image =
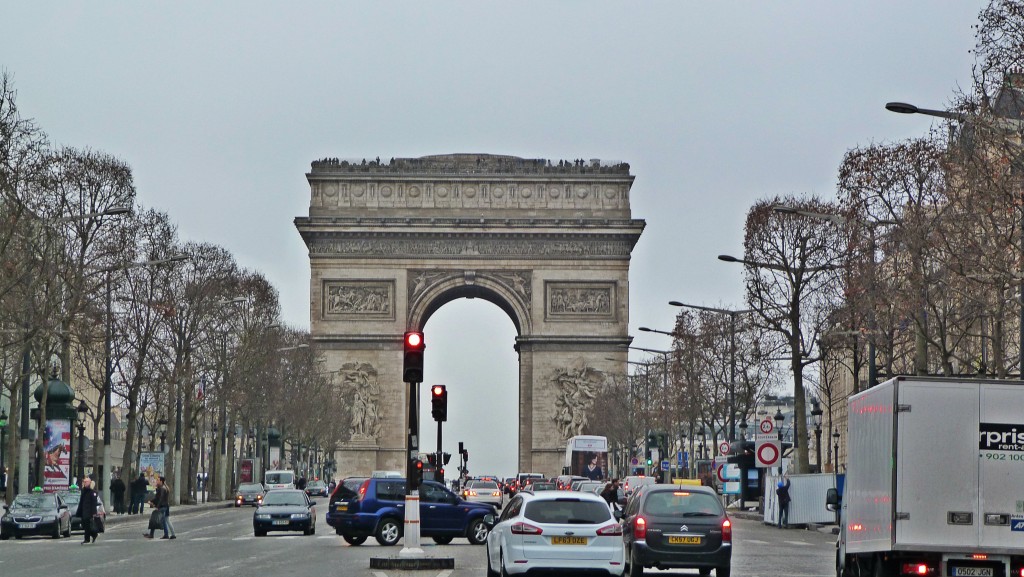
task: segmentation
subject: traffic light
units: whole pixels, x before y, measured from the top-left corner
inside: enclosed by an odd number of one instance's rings
[[[428,463],[432,466],[436,467],[437,465],[437,458],[436,454],[432,453],[428,453],[427,456]]]
[[[421,460],[415,459],[413,464],[412,473],[412,477],[410,480],[410,490],[417,490],[422,483],[423,477],[423,464]]]
[[[462,453],[463,459],[464,462],[468,462],[468,449],[463,449]]]
[[[443,454],[442,452],[442,457],[443,465],[447,465],[449,462],[451,458],[451,454],[446,452],[444,452]]]
[[[432,385],[431,390],[432,416],[435,421],[442,422],[447,421],[447,393],[445,385]]]
[[[403,343],[404,348],[403,367],[403,381],[410,383],[419,383],[423,381],[423,374],[424,352],[425,346],[423,333],[416,331],[405,332]]]
[[[649,455],[645,463],[649,466],[652,465],[653,462],[651,457]]]

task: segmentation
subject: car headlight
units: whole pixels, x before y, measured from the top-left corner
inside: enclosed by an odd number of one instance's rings
[[[40,522],[46,523],[48,522],[52,522],[56,520],[56,516],[54,515],[45,515],[40,517]]]
[[[270,520],[271,516],[268,514],[259,514],[255,516],[255,518],[261,520]]]
[[[306,519],[310,516],[309,515],[305,513],[297,513],[291,515],[291,519]]]

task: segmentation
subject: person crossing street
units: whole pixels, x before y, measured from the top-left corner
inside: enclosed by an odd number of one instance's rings
[[[162,513],[162,527],[164,534],[160,539],[177,539],[173,527],[169,518],[169,491],[166,485],[166,480],[163,475],[158,478],[156,493],[154,498],[151,502],[155,508]],[[155,530],[151,527],[148,533],[142,535],[149,539],[153,539]]]

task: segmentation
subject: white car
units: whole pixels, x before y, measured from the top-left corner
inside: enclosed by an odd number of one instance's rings
[[[467,501],[484,503],[492,505],[501,510],[503,494],[496,481],[469,480],[461,494],[462,498]]]
[[[578,574],[580,570],[605,571],[610,575],[619,576],[624,572],[624,554],[622,528],[600,496],[591,493],[556,491],[520,492],[508,503],[498,519],[484,518],[491,527],[486,543],[488,577],[526,573],[530,571],[557,572],[561,571],[569,575]]]

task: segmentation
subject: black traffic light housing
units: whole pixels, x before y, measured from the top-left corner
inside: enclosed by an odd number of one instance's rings
[[[409,481],[409,490],[417,490],[422,483],[423,479],[423,462],[419,459],[414,459],[412,470],[412,475]]]
[[[418,331],[410,331],[405,333],[403,340],[403,347],[404,351],[403,362],[403,381],[410,383],[421,383],[423,380],[423,375],[424,353],[425,345],[423,333]]]
[[[430,453],[427,456],[428,463],[432,466],[436,467],[437,465],[437,458],[436,454]]]
[[[442,422],[447,421],[447,391],[445,385],[432,385],[431,390],[432,416],[435,421]]]
[[[451,457],[450,453],[446,452],[442,453],[442,463],[443,465],[447,465],[450,461]]]

